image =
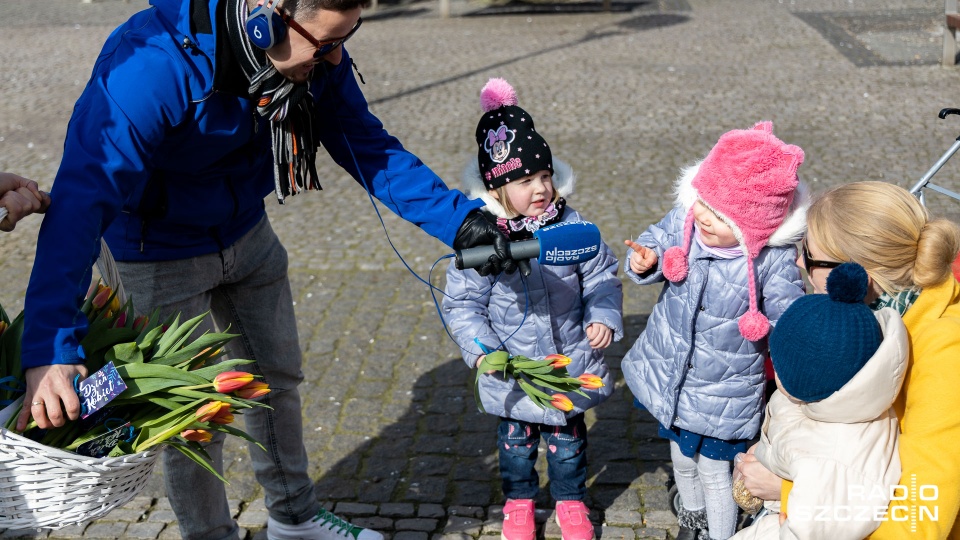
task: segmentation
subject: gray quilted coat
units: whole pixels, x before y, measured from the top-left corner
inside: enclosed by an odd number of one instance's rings
[[[575,409],[566,413],[550,408],[542,409],[528,398],[512,379],[506,380],[499,374],[482,374],[480,381],[481,402],[487,413],[533,423],[552,425],[566,425],[566,419],[597,405],[609,397],[615,384],[604,360],[602,350],[592,350],[586,336],[586,325],[593,323],[603,324],[614,330],[614,340],[623,337],[621,283],[617,276],[618,260],[607,245],[603,244],[597,257],[577,266],[541,266],[531,259],[532,273],[525,279],[529,304],[525,295],[519,272],[509,275],[481,277],[475,270],[458,270],[451,264],[446,273],[447,283],[442,308],[445,321],[460,345],[465,363],[472,369],[482,352],[475,342],[475,338],[492,350],[502,345],[508,352],[535,358],[560,353],[572,358],[567,371],[575,377],[587,372],[601,377],[605,386],[597,390],[586,390],[588,398],[569,393]],[[505,217],[502,206],[486,194],[475,163],[464,172],[465,191],[473,198],[483,198],[489,211]],[[571,169],[564,163],[554,159],[554,187],[564,198],[572,192],[575,182]],[[562,221],[584,221],[579,213],[567,206]]]
[[[659,266],[642,277],[629,270],[629,250],[624,266],[628,278],[641,285],[663,282],[663,288],[647,322],[646,329],[621,362],[624,377],[631,391],[662,425],[679,427],[695,433],[725,440],[754,438],[760,426],[765,381],[764,362],[768,352],[767,339],[752,343],[740,334],[736,320],[747,311],[749,303],[746,258],[720,259],[703,250],[695,240],[690,247],[688,276],[676,284],[665,280]],[[805,187],[795,197],[790,214],[755,260],[758,305],[773,325],[792,302],[804,294],[804,285],[796,262],[797,254],[795,246],[805,232],[805,219],[809,198]],[[661,260],[666,249],[682,244],[684,218],[697,197],[688,187],[698,168],[699,164],[685,170],[677,184],[678,204],[660,222],[649,227],[635,242],[656,251]]]

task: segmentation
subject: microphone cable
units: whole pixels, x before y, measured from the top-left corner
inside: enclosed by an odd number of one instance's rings
[[[451,333],[443,315],[436,294],[437,290],[444,296],[453,300],[478,300],[484,296],[489,296],[493,288],[500,279],[502,273],[498,275],[486,290],[481,292],[477,298],[454,298],[441,289],[432,284],[432,276],[434,268],[445,259],[454,258],[454,254],[443,255],[434,262],[430,269],[427,280],[423,279],[405,260],[392,241],[380,211],[372,195],[372,187],[368,182],[362,171],[339,117],[335,115],[345,146],[350,156],[361,183],[376,214],[382,229],[389,245],[407,271],[419,281],[427,286],[430,291],[434,306],[446,334],[461,350],[473,354],[479,354],[463,347]],[[506,338],[500,341],[495,349],[505,349],[505,342],[512,338],[523,326],[529,310],[529,294],[526,280],[521,273],[520,277],[525,299],[523,316],[516,329]],[[340,103],[346,105],[341,96],[333,90],[334,85],[325,61],[319,65],[323,67],[324,75],[326,81],[325,90]],[[364,125],[361,119],[352,112],[352,108],[345,105],[344,109],[351,111],[355,119]],[[475,339],[475,341],[481,348],[483,355],[493,351],[482,350],[484,346]],[[354,69],[357,69],[351,58]]]

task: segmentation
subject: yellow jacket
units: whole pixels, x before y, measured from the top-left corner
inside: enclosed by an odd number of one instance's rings
[[[902,467],[901,486],[895,494],[900,500],[892,500],[888,509],[887,518],[869,540],[938,539],[960,540],[960,427],[960,283],[950,278],[944,284],[925,289],[902,318],[908,331],[911,348],[905,380],[894,405],[900,428],[899,451]],[[784,481],[782,490],[784,507],[792,483]]]

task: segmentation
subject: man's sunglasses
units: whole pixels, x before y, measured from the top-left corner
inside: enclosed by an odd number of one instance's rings
[[[314,54],[314,59],[320,59],[333,51],[340,46],[354,35],[361,25],[363,20],[361,16],[355,25],[346,36],[333,40],[322,42],[316,39],[305,30],[301,25],[280,9],[277,9],[286,24],[295,31],[310,42],[317,50]]]
[[[802,242],[802,255],[805,269],[809,275],[811,268],[822,268],[833,269],[843,264],[842,262],[817,260],[810,257],[806,242],[805,238]]]

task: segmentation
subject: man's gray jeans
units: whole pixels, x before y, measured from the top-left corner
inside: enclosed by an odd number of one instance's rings
[[[315,516],[319,509],[308,467],[302,434],[301,402],[297,386],[302,380],[300,349],[289,281],[287,254],[266,217],[234,244],[220,252],[181,260],[153,262],[117,262],[123,286],[140,314],[148,314],[158,307],[162,318],[181,311],[181,322],[209,310],[214,318],[207,317],[194,336],[213,328],[213,320],[219,329],[240,334],[227,345],[227,357],[249,359],[256,362],[240,368],[262,376],[272,391],[260,400],[274,409],[256,408],[244,410],[245,431],[267,448],[265,452],[254,446],[249,447],[256,479],[264,488],[266,506],[272,518],[285,523],[301,523]],[[174,449],[168,448],[163,455],[164,475],[168,497],[179,522],[182,537],[186,540],[237,539],[239,530],[230,512],[222,482]],[[222,474],[223,434],[204,446],[213,459],[215,469]]]

